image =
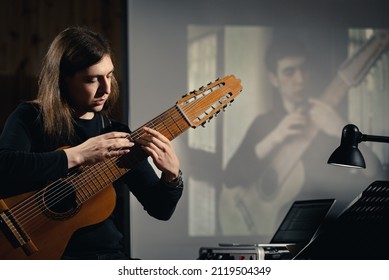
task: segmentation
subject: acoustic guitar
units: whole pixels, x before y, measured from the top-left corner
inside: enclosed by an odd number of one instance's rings
[[[265,175],[259,177],[254,184],[240,188],[236,187],[232,188],[223,187],[220,196],[219,210],[221,227],[228,234],[254,234],[272,235],[278,223],[279,214],[276,208],[284,205],[294,199],[302,189],[305,179],[305,170],[300,159],[319,133],[319,129],[310,122],[301,136],[297,136],[277,148],[275,155],[269,161],[268,169],[260,173]],[[337,106],[347,93],[349,89],[359,84],[364,78],[377,60],[389,46],[389,31],[378,31],[362,45],[360,49],[342,63],[336,75],[321,96],[321,100],[333,107]],[[262,186],[267,185],[273,186],[273,192],[271,198],[262,191]]]
[[[70,172],[67,176],[49,184],[39,191],[23,194],[8,198],[0,199],[0,259],[59,259],[63,252],[71,236],[77,229],[100,222],[109,217],[115,206],[115,199],[116,195],[112,183],[118,179],[147,157],[146,153],[138,147],[134,146],[131,153],[88,166],[84,166]],[[159,131],[171,141],[191,127],[194,128],[203,125],[222,110],[226,108],[242,90],[241,82],[233,75],[229,75],[191,92],[184,96],[172,107],[144,125]],[[136,140],[143,136],[142,127],[130,133],[131,139]]]

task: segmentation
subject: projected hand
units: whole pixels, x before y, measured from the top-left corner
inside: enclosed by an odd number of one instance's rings
[[[335,137],[339,137],[339,131],[341,131],[345,124],[345,122],[341,116],[337,113],[335,109],[324,101],[318,99],[310,98],[309,102],[311,106],[309,113],[311,120],[318,128],[328,135],[334,136]]]

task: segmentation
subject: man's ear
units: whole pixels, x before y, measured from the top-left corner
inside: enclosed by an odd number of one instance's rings
[[[278,79],[274,73],[272,72],[268,72],[268,76],[269,80],[274,87],[277,88],[279,87]]]

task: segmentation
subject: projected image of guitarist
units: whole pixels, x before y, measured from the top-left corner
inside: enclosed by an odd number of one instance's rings
[[[360,147],[370,168],[358,171],[335,168],[327,165],[327,160],[332,151],[339,145],[339,133],[347,122],[344,116],[339,113],[337,106],[348,90],[366,72],[368,63],[360,63],[360,60],[367,61],[376,59],[369,53],[359,54],[340,68],[339,74],[322,94],[312,87],[309,55],[300,41],[290,36],[274,39],[265,57],[270,82],[274,88],[272,108],[265,114],[256,117],[249,128],[247,133],[236,152],[227,165],[225,172],[227,180],[220,196],[219,210],[221,230],[227,235],[256,235],[271,237],[291,202],[299,198],[303,199],[324,198],[347,194],[355,184],[367,185],[378,178],[381,167],[379,160],[367,147]],[[371,45],[372,53],[377,53]],[[351,79],[345,81],[344,76]]]
[[[110,47],[101,35],[87,29],[74,27],[62,31],[53,41],[46,55],[40,75],[38,96],[35,101],[22,103],[9,117],[0,138],[0,170],[2,181],[0,188],[0,259],[129,259],[128,255],[124,252],[123,235],[117,223],[116,200],[114,188],[108,185],[120,177],[150,215],[161,220],[168,220],[172,215],[183,191],[179,160],[169,139],[155,129],[144,127],[135,134],[130,134],[128,127],[109,118],[108,114],[118,97],[118,85],[115,79]],[[147,161],[146,156],[151,157],[156,167],[161,170],[161,178]],[[121,159],[130,154],[135,156],[131,160],[138,161],[136,166]]]

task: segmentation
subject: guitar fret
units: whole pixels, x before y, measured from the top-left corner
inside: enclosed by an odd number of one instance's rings
[[[84,190],[85,191],[87,192],[87,197],[85,198],[89,198],[91,195],[88,187],[89,187],[88,181],[89,181],[90,181],[90,179],[89,175],[88,173],[83,173],[87,176],[84,176],[84,177],[84,181],[83,179],[84,183],[81,189],[79,190],[81,191],[85,194]],[[85,178],[85,177],[89,177],[89,178],[87,178]],[[88,179],[89,179],[89,180],[87,180]]]
[[[97,182],[99,183],[100,187],[98,187],[99,189],[100,190],[104,188],[104,186],[101,182],[100,179],[99,181],[97,177],[99,176],[104,180],[99,172],[97,172],[96,177]]]
[[[174,107],[169,110],[163,114],[162,114],[149,123],[153,125],[153,128],[157,130],[170,140],[174,139],[175,138],[184,131],[180,126],[176,119],[173,115],[177,115],[176,108]],[[159,121],[157,125],[154,124],[155,121]]]
[[[90,196],[91,196],[97,193],[99,189],[97,185],[95,183],[95,178],[88,173],[90,172],[86,172],[87,175],[89,180],[88,181],[88,185],[87,185],[89,190],[91,190],[91,192]]]
[[[166,129],[170,134],[172,137],[173,138],[175,138],[175,136],[171,131],[167,125],[166,125],[164,121],[162,121],[162,123]]]
[[[93,166],[83,172],[80,178],[80,182],[78,187],[77,198],[79,204],[84,202],[97,193],[101,190],[108,186],[113,181],[121,176],[122,174],[119,169],[115,167],[116,171],[121,175],[119,176],[110,168],[113,164],[109,165],[105,162],[100,166]],[[105,172],[107,168],[109,171],[109,173]]]
[[[80,174],[80,175],[76,177],[80,177],[80,183],[81,187],[77,186],[75,187],[78,189],[77,196],[75,197],[79,198],[81,203],[87,199],[88,199],[88,195],[86,194],[85,193],[85,177],[84,175],[86,174]]]
[[[152,120],[148,123],[151,124],[150,127],[156,130],[157,130],[157,128],[155,124],[154,125],[154,120]],[[159,118],[158,116],[157,118]]]
[[[84,186],[85,186],[83,189],[83,193],[85,189],[86,193],[87,191],[87,197],[90,197],[91,196],[90,187],[89,189],[89,184],[86,183]]]
[[[77,192],[76,199],[76,201],[77,205],[81,205],[82,204],[89,199],[89,196],[87,195],[84,194],[86,193]],[[79,190],[83,192],[82,188]]]
[[[99,176],[103,179],[104,183],[103,187],[107,186],[109,183],[109,179],[108,182],[106,181],[107,177],[105,173],[105,171],[104,173],[101,169],[100,172],[97,172]]]
[[[76,199],[76,204],[79,206],[87,200],[81,200],[79,196],[77,194]]]
[[[117,163],[116,163],[112,165],[118,173],[119,173],[118,178],[122,176],[125,172],[123,174],[121,170],[117,165]]]
[[[80,190],[80,195],[84,201],[85,199],[85,195],[88,198],[92,196],[123,175],[123,172],[119,168],[114,161],[107,161],[100,163],[97,167],[93,166],[89,171],[84,173],[86,181],[83,186]],[[88,192],[87,196],[85,193],[86,190]]]
[[[92,177],[91,176],[91,181],[90,179],[91,184],[90,186],[92,191],[92,195],[96,194],[99,190],[99,188],[96,184],[95,182],[96,178]]]
[[[183,131],[180,126],[177,122],[173,116],[173,115],[174,114],[170,115],[170,117],[173,121],[175,125],[176,125],[180,132],[180,135]]]
[[[109,171],[112,176],[111,177],[111,182],[115,181],[117,178],[116,174],[113,173],[112,168],[111,168],[113,164],[112,163],[111,161],[108,165],[107,163],[108,169]]]
[[[110,161],[105,163],[105,164],[108,168],[108,169],[111,174],[112,175],[110,180],[111,182],[115,181],[118,177],[117,178],[116,174],[113,173],[111,166],[113,165],[113,161],[112,160]]]

